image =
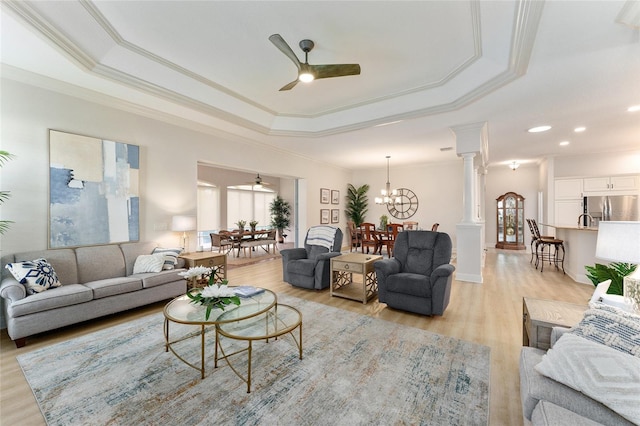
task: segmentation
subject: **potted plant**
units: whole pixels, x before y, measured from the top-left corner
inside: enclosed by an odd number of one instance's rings
[[[0,166],[4,165],[5,162],[13,158],[13,155],[6,151],[0,150]],[[14,222],[6,220],[0,220],[0,234],[4,234],[9,228],[9,224]],[[0,204],[4,202],[9,199],[10,195],[10,191],[0,191]]]
[[[369,185],[365,184],[357,188],[350,184],[348,184],[347,189],[347,196],[346,194],[347,203],[345,212],[347,217],[354,222],[356,227],[360,226],[365,220],[365,216],[368,209],[368,198],[366,194],[369,189]]]
[[[284,243],[283,230],[290,225],[290,220],[291,208],[289,202],[285,200],[278,195],[271,203],[269,207],[271,216],[271,226],[277,229],[278,235],[278,243]]]
[[[255,233],[257,224],[260,223],[256,220],[251,220],[249,223],[250,228],[252,233]]]
[[[637,265],[625,263],[612,262],[608,265],[598,264],[596,262],[595,266],[584,266],[587,271],[587,277],[595,286],[604,281],[611,279],[611,283],[606,294],[623,295],[623,283],[624,277],[635,271]]]
[[[238,227],[239,232],[242,233],[244,230],[246,223],[246,221],[244,220],[239,220],[236,224]]]
[[[384,231],[386,231],[388,222],[388,216],[386,215],[382,215],[380,218],[380,229]]]

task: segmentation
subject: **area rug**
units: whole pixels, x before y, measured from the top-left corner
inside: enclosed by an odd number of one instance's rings
[[[300,299],[281,295],[278,301],[297,307],[303,314],[303,360],[299,359],[295,343],[289,335],[267,342],[254,342],[251,393],[227,365],[213,369],[213,333],[208,334],[206,378],[200,380],[200,373],[164,350],[163,315],[159,313],[18,356],[18,360],[48,425],[329,425],[415,424],[434,425],[484,425],[488,424],[490,351],[488,347]],[[189,360],[199,360],[199,337],[182,342],[184,354]],[[237,357],[234,363],[242,371],[247,361]]]

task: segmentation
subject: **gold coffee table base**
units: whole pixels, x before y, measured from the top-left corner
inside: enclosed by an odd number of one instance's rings
[[[254,340],[264,340],[268,343],[269,339],[276,339],[280,336],[287,334],[291,335],[297,346],[299,354],[299,359],[302,359],[302,315],[297,309],[285,304],[276,304],[274,308],[264,313],[254,317],[233,322],[227,322],[216,325],[216,338],[215,367],[217,368],[219,360],[224,359],[235,374],[247,384],[247,393],[251,392],[252,354]],[[228,354],[223,349],[220,336],[236,340],[246,340],[248,343],[247,347]],[[230,357],[247,351],[248,361],[246,377],[231,364]],[[297,327],[300,332],[297,339],[293,332]],[[222,355],[218,356],[218,347]]]

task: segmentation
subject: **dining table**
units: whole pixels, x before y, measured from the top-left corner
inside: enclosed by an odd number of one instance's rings
[[[266,239],[269,233],[274,231],[271,229],[263,229],[259,230],[234,230],[225,234],[230,238],[233,243],[232,250],[237,249],[235,257],[239,257],[242,242],[253,241],[265,238]]]

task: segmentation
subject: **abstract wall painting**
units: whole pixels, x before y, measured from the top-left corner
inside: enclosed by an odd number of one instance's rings
[[[50,130],[49,248],[73,247],[135,241],[139,241],[139,175],[140,169],[139,146],[135,145]]]

